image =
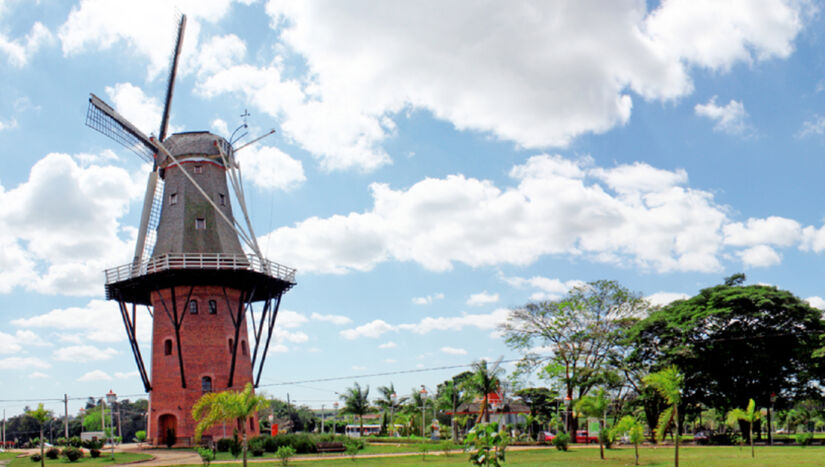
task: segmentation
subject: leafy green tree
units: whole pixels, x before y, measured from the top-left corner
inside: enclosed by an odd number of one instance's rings
[[[605,389],[601,388],[596,395],[586,395],[579,399],[575,405],[576,411],[581,413],[589,417],[599,418],[600,433],[599,438],[600,458],[604,460],[604,445],[603,443],[606,426],[606,413],[610,402],[606,395]]]
[[[320,421],[315,413],[308,406],[304,405],[287,404],[287,402],[279,399],[270,399],[270,408],[271,412],[275,418],[290,420],[294,431],[311,431],[320,425]]]
[[[675,426],[675,451],[674,466],[678,467],[679,463],[679,445],[680,437],[678,408],[681,401],[681,394],[684,382],[684,377],[674,365],[658,372],[649,374],[645,379],[645,383],[661,394],[666,401],[671,406],[661,414],[657,428],[657,433],[660,440],[664,440],[665,434],[671,426]]]
[[[610,370],[610,364],[616,357],[624,337],[623,329],[627,327],[626,323],[635,321],[646,312],[648,305],[639,294],[631,292],[615,281],[600,280],[574,287],[561,300],[532,303],[512,310],[507,320],[500,328],[509,347],[525,353],[519,365],[519,371],[526,372],[539,368],[541,376],[560,382],[568,400],[578,399],[587,394],[590,389],[605,382],[605,373]],[[549,348],[553,351],[549,360],[533,351],[537,347]]]
[[[632,443],[634,444],[635,456],[635,465],[639,465],[639,446],[644,439],[644,426],[634,417],[630,415],[625,415],[612,429],[614,435],[627,435]]]
[[[341,413],[346,413],[359,416],[360,432],[362,437],[364,435],[363,424],[363,416],[370,411],[371,407],[370,407],[368,398],[369,392],[369,386],[367,386],[365,390],[360,387],[359,383],[355,382],[353,387],[347,388],[345,394],[340,395],[340,399],[345,403]]]
[[[489,394],[494,392],[498,389],[500,382],[499,375],[503,372],[496,363],[492,368],[489,368],[486,360],[481,360],[472,364],[472,376],[464,382],[465,387],[472,393],[481,397],[481,403],[480,412],[476,422],[477,424],[483,419],[485,423],[489,423],[489,403],[488,398]]]
[[[537,423],[541,425],[549,421],[558,405],[557,400],[559,396],[558,392],[542,387],[535,387],[533,388],[525,388],[517,391],[513,394],[520,398],[530,409],[530,415],[532,422],[528,424],[528,428],[531,438],[535,439],[535,426]]]
[[[645,361],[654,369],[676,364],[685,376],[683,399],[686,407],[691,408],[698,404],[726,411],[752,396],[758,406],[771,406],[771,393],[777,393],[776,405],[781,407],[791,401],[810,397],[825,374],[825,364],[813,355],[820,345],[819,336],[825,334],[822,313],[791,293],[771,286],[743,284],[744,275],[737,275],[727,279],[726,283],[701,290],[699,294],[689,299],[674,302],[652,313],[634,328],[631,337],[640,353],[646,354]]]
[[[399,397],[392,383],[388,386],[380,386],[378,389],[379,393],[379,397],[374,401],[377,406],[382,409],[384,415],[386,418],[388,410],[390,414],[388,419],[389,431],[391,437],[394,433],[395,429],[394,418],[395,413],[398,411],[408,398],[407,396],[403,396]]]
[[[729,426],[734,426],[741,421],[746,423],[748,427],[748,438],[750,443],[752,458],[755,458],[755,453],[753,435],[753,426],[756,421],[760,419],[761,413],[756,409],[756,405],[753,399],[749,399],[749,402],[747,406],[744,410],[738,408],[730,410],[727,414],[726,421]]]
[[[444,411],[450,410],[452,414],[450,418],[452,439],[456,443],[458,439],[458,427],[456,423],[456,413],[459,405],[470,400],[471,395],[464,382],[473,377],[471,372],[465,371],[438,385],[437,390],[437,403],[439,408]]]
[[[27,410],[26,415],[34,419],[39,424],[40,432],[39,440],[40,448],[40,455],[41,467],[44,467],[44,426],[52,417],[52,413],[44,408],[43,404],[39,402],[37,410]]]
[[[259,411],[269,406],[269,401],[263,396],[254,394],[252,384],[248,382],[242,391],[233,391],[211,392],[204,394],[193,406],[192,415],[197,423],[195,430],[195,439],[198,443],[204,431],[222,422],[237,422],[241,426],[242,438],[243,466],[247,467],[247,460],[248,442],[247,435],[248,419],[253,416]]]
[[[470,452],[470,462],[475,465],[491,466],[500,467],[505,461],[505,452],[509,439],[506,433],[499,430],[498,423],[481,423],[473,427],[464,440],[465,450]]]

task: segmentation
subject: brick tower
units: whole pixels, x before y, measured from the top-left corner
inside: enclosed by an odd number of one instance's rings
[[[91,95],[86,124],[111,137],[153,164],[146,191],[134,259],[131,263],[105,271],[106,298],[117,302],[144,388],[149,394],[148,435],[154,445],[191,445],[196,427],[191,415],[192,405],[207,391],[241,390],[248,382],[258,386],[283,293],[295,285],[295,270],[269,261],[262,256],[246,212],[239,170],[232,144],[223,138],[205,131],[180,133],[165,137],[176,67],[185,25],[185,15],[181,21],[167,92],[166,103],[159,138],[149,138],[97,97]],[[138,305],[146,305],[152,318],[151,379],[147,371],[136,335]],[[234,219],[227,178],[231,183],[233,198],[244,214],[246,230]],[[206,437],[232,436],[234,426],[220,426],[205,432]],[[249,433],[258,434],[258,419],[254,417],[247,420]]]

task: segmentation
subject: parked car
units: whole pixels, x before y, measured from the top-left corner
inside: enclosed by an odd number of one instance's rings
[[[548,431],[542,431],[538,437],[539,441],[552,442],[556,435]]]
[[[701,430],[694,433],[693,438],[695,444],[704,445],[708,444],[710,433],[706,431],[702,430]]]
[[[585,444],[596,443],[600,442],[597,436],[590,436],[587,430],[580,430],[576,432],[575,443]]]

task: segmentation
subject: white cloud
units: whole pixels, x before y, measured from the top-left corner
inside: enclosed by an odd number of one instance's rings
[[[741,101],[737,101],[731,100],[726,106],[720,106],[716,104],[716,96],[714,96],[705,104],[697,104],[694,108],[696,114],[700,116],[706,117],[714,121],[714,130],[717,131],[735,135],[744,135],[748,130],[748,126],[745,121],[748,116]]]
[[[465,349],[449,347],[443,347],[439,350],[444,353],[451,355],[465,355],[468,353]]]
[[[250,180],[255,185],[262,188],[269,189],[288,191],[301,185],[306,179],[301,162],[291,157],[277,148],[268,146],[249,146],[238,153],[238,158],[246,180]]]
[[[214,36],[210,38],[204,43],[199,45],[193,61],[199,75],[210,75],[231,67],[239,63],[244,57],[246,53],[246,44],[240,38],[233,34],[222,36]]]
[[[385,364],[386,363],[391,364],[398,363],[398,360],[390,358],[388,358],[383,360]]]
[[[367,367],[363,366],[354,365],[350,368],[352,368],[352,370],[361,371],[363,371],[367,369]]]
[[[279,310],[277,317],[277,326],[280,328],[284,328],[293,329],[301,326],[309,320],[303,315],[299,313],[289,310]]]
[[[135,378],[139,376],[139,372],[137,371],[133,371],[129,372],[116,372],[114,373],[114,377],[120,379],[126,379]]]
[[[632,108],[632,91],[646,99],[671,100],[692,93],[691,69],[696,66],[723,72],[735,64],[787,57],[807,16],[800,5],[779,0],[721,5],[711,1],[670,0],[649,12],[639,0],[606,2],[488,4],[471,8],[462,2],[376,5],[372,2],[268,2],[267,10],[285,46],[273,65],[259,68],[247,65],[224,68],[198,83],[202,95],[239,92],[265,112],[282,120],[283,133],[322,160],[323,167],[373,169],[390,161],[381,145],[395,130],[394,118],[408,108],[425,109],[461,130],[481,130],[526,147],[563,146],[582,133],[600,133],[627,122]],[[281,63],[293,54],[308,67],[298,78],[284,73]]]
[[[684,293],[666,292],[658,292],[650,295],[644,298],[652,305],[657,306],[663,306],[677,300],[681,300],[689,298],[689,295]]]
[[[213,120],[211,124],[212,131],[225,138],[229,138],[230,134],[228,127],[227,121],[218,118]]]
[[[324,315],[317,313],[312,313],[310,319],[316,321],[322,321],[329,322],[336,325],[343,325],[348,324],[352,322],[352,320],[346,316],[329,314]]]
[[[764,219],[749,218],[745,224],[739,222],[726,225],[723,230],[725,235],[724,244],[736,246],[747,246],[762,245],[789,246],[799,243],[803,236],[802,228],[798,222],[785,218],[772,216]]]
[[[68,154],[52,153],[37,161],[31,169],[28,180],[9,190],[0,187],[0,292],[8,292],[16,286],[24,286],[29,290],[45,294],[86,295],[100,295],[100,270],[127,261],[128,252],[134,243],[134,229],[122,229],[118,220],[127,213],[131,201],[140,197],[141,187],[128,172],[118,167],[95,165],[81,166]]]
[[[14,334],[10,334],[0,331],[0,354],[13,354],[21,352],[25,348],[29,346],[36,346],[49,345],[36,334],[28,330],[18,330]]]
[[[44,373],[40,372],[33,372],[27,377],[34,379],[43,379],[48,378],[48,375]]]
[[[136,127],[147,135],[152,134],[157,135],[161,121],[163,109],[159,98],[146,96],[142,89],[130,83],[118,83],[111,87],[106,87],[105,90],[110,100],[109,104],[113,107]]]
[[[479,293],[473,294],[469,297],[466,303],[471,306],[480,306],[499,302],[499,293],[492,294],[488,293],[485,289],[485,291]]]
[[[5,55],[9,64],[18,68],[25,66],[31,57],[45,44],[53,40],[53,35],[46,26],[39,22],[35,22],[24,40],[16,39],[10,39],[0,32],[0,55]]]
[[[380,349],[385,349],[396,348],[397,346],[397,344],[396,343],[392,341],[388,341],[388,342],[381,344],[377,347]]]
[[[758,245],[736,253],[738,254],[746,267],[758,268],[759,267],[768,267],[781,263],[781,255],[768,245]]]
[[[510,175],[517,183],[515,187],[501,188],[488,181],[454,175],[441,179],[427,178],[406,189],[395,190],[384,184],[371,184],[373,206],[369,211],[322,218],[315,217],[273,231],[268,241],[281,246],[280,260],[307,272],[340,273],[371,270],[378,263],[392,259],[399,261],[415,261],[431,271],[451,270],[454,261],[474,267],[501,264],[528,265],[545,255],[565,254],[613,264],[631,264],[658,271],[720,271],[719,253],[723,245],[721,228],[727,221],[727,209],[715,203],[711,193],[679,185],[686,179],[681,173],[656,170],[640,163],[612,168],[593,168],[590,159],[574,161],[557,156],[538,155],[512,168]],[[637,179],[636,171],[646,174],[662,174],[664,181],[643,184],[634,191],[627,181]],[[618,189],[615,194],[597,181],[606,179]]]
[[[441,300],[446,296],[442,293],[436,293],[436,294],[424,296],[425,297],[416,297],[412,298],[412,303],[419,305],[428,305],[432,304],[434,300]]]
[[[803,122],[802,128],[798,131],[796,135],[798,138],[802,138],[813,135],[822,135],[825,131],[825,117],[817,114],[810,120]]]
[[[80,382],[103,381],[108,381],[112,380],[111,376],[110,376],[105,372],[101,370],[93,370],[84,374],[76,380]]]
[[[570,280],[563,282],[558,279],[539,276],[534,276],[530,278],[524,278],[515,276],[511,277],[501,276],[501,279],[513,287],[521,288],[530,287],[539,289],[542,291],[531,294],[530,299],[534,301],[553,300],[557,300],[571,289],[586,284],[580,280]]]
[[[92,300],[84,307],[73,307],[52,310],[46,313],[28,318],[21,318],[10,321],[13,326],[49,329],[58,332],[62,341],[78,343],[85,341],[108,343],[114,343],[126,340],[126,332],[116,303],[112,301]],[[138,314],[137,336],[140,341],[147,342],[151,339],[151,327],[152,319],[143,308]]]
[[[813,296],[803,299],[811,306],[820,310],[825,310],[825,301],[822,297],[816,296]]]
[[[17,123],[16,119],[11,119],[9,120],[0,120],[0,131],[12,129],[17,127]]]
[[[340,335],[346,339],[351,340],[365,337],[370,338],[376,338],[388,332],[407,331],[419,334],[426,334],[433,331],[459,331],[467,327],[488,330],[494,329],[506,320],[511,310],[500,308],[488,314],[463,314],[459,316],[447,317],[425,317],[417,323],[405,323],[393,325],[379,319],[374,320],[358,327],[341,331]]]
[[[103,349],[90,345],[76,345],[62,348],[55,350],[53,354],[53,358],[58,361],[82,363],[92,361],[107,360],[112,358],[119,353],[114,349],[110,347]]]
[[[29,370],[35,368],[44,369],[52,367],[48,362],[36,357],[9,357],[7,358],[0,359],[0,370]]]

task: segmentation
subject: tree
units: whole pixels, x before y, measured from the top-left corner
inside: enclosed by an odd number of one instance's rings
[[[345,394],[340,395],[340,399],[344,402],[343,413],[348,413],[359,417],[360,430],[361,436],[364,436],[363,423],[363,415],[369,412],[370,408],[368,399],[369,391],[369,387],[368,385],[364,391],[356,381],[353,387],[347,389]]]
[[[530,409],[530,415],[534,421],[542,425],[549,421],[558,405],[558,392],[542,387],[536,387],[534,388],[525,388],[518,391],[513,394],[520,398]],[[531,437],[535,440],[534,423],[529,423],[528,428]]]
[[[681,393],[684,381],[684,377],[674,365],[658,372],[649,374],[645,379],[645,382],[660,394],[670,406],[670,407],[661,414],[657,428],[657,433],[660,440],[664,440],[665,434],[672,425],[675,425],[675,455],[674,466],[678,467],[679,463],[679,444],[680,438],[678,406],[681,402]]]
[[[457,410],[459,405],[469,400],[469,392],[464,383],[473,376],[471,372],[465,371],[438,385],[437,390],[437,401],[438,405],[441,410],[451,410],[452,414],[450,418],[452,439],[456,443],[458,439],[458,427],[455,419]]]
[[[696,407],[700,404],[726,411],[752,396],[758,406],[771,406],[771,393],[776,393],[778,407],[787,406],[789,401],[808,398],[817,391],[816,385],[825,374],[825,366],[813,354],[820,345],[819,336],[825,333],[821,312],[791,293],[771,286],[742,284],[743,275],[727,279],[725,284],[701,290],[699,294],[689,299],[674,302],[652,313],[635,327],[631,336],[640,352],[645,354],[649,366],[659,368],[675,364],[685,376],[684,398],[686,407]]]
[[[499,375],[502,371],[497,364],[488,369],[487,360],[481,360],[472,364],[472,376],[466,380],[464,384],[467,389],[473,393],[481,396],[481,405],[479,415],[476,421],[478,424],[483,418],[486,423],[489,423],[489,394],[494,392],[498,389],[500,382]]]
[[[254,394],[252,384],[248,382],[242,391],[233,391],[211,392],[204,394],[193,406],[192,415],[197,423],[195,431],[195,441],[199,442],[203,432],[211,427],[223,422],[237,422],[241,426],[242,438],[243,464],[246,467],[248,444],[247,435],[248,419],[254,416],[258,411],[267,407],[269,403],[264,396]]]
[[[380,386],[378,390],[380,394],[379,398],[375,400],[375,404],[382,409],[385,417],[387,411],[390,410],[389,425],[389,433],[392,437],[394,430],[394,417],[395,413],[404,403],[408,398],[406,395],[399,398],[393,385],[391,382],[389,386]]]
[[[532,303],[512,310],[507,320],[500,328],[509,347],[524,352],[524,356],[519,365],[520,371],[531,371],[540,367],[542,377],[560,381],[568,400],[579,399],[595,386],[604,383],[605,375],[623,337],[622,329],[626,327],[628,321],[635,321],[646,312],[648,305],[639,294],[632,293],[615,281],[600,280],[575,287],[561,300]],[[549,358],[543,358],[532,350],[538,347],[548,348],[553,352]]]
[[[635,465],[639,465],[639,445],[644,439],[644,426],[634,417],[630,415],[625,415],[613,428],[613,433],[616,435],[622,435],[627,434],[630,440],[634,444],[635,454]]]
[[[52,413],[44,408],[43,404],[39,402],[37,410],[27,410],[26,415],[34,419],[39,424],[40,430],[39,442],[40,446],[40,455],[41,467],[44,467],[44,426],[52,417]]]
[[[604,460],[604,436],[606,425],[605,421],[606,417],[606,412],[609,404],[609,400],[604,389],[600,389],[597,395],[584,395],[575,405],[577,411],[589,417],[599,418],[600,433],[599,436],[600,458]]]
[[[735,426],[740,420],[746,423],[748,427],[748,438],[750,442],[752,457],[753,459],[755,456],[753,433],[753,423],[760,419],[761,413],[756,409],[756,405],[753,399],[749,399],[749,402],[745,410],[737,408],[732,410],[727,413],[726,422],[731,426]]]

